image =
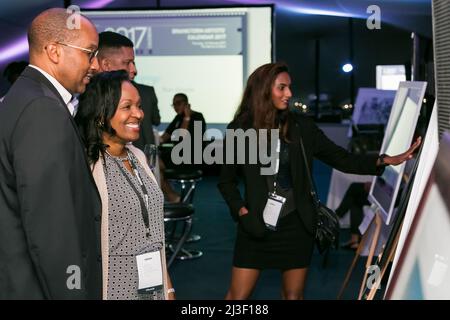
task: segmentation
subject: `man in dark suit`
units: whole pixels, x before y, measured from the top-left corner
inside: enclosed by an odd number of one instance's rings
[[[29,52],[30,64],[10,89],[0,108],[0,299],[100,299],[102,291],[102,276],[100,242],[101,202],[87,162],[83,145],[73,120],[77,108],[71,100],[73,95],[82,93],[98,65],[96,58],[98,36],[94,25],[84,17],[76,15],[80,25],[69,29],[69,19],[75,18],[63,9],[55,8],[46,10],[34,19],[28,31]]]
[[[187,95],[183,93],[176,93],[173,98],[172,106],[177,114],[168,126],[160,139],[160,143],[165,143],[170,142],[174,131],[178,129],[184,129],[188,131],[192,141],[190,153],[191,155],[190,162],[192,164],[184,164],[178,167],[181,169],[190,170],[197,168],[194,164],[194,155],[196,150],[203,151],[203,144],[196,148],[196,142],[194,138],[194,125],[201,125],[201,136],[203,136],[206,130],[206,123],[202,113],[192,110]],[[171,160],[166,157],[166,162],[161,159],[160,160],[160,175],[161,187],[168,202],[176,203],[180,201],[180,195],[174,190],[169,182],[165,179],[164,172],[166,169],[166,163]],[[180,141],[177,138],[176,141]]]
[[[153,87],[134,82],[134,79],[137,74],[137,70],[135,64],[134,46],[132,41],[126,37],[118,33],[108,31],[99,33],[99,51],[98,58],[100,70],[105,71],[125,70],[129,73],[129,78],[138,90],[141,100],[141,106],[144,112],[144,118],[141,124],[140,136],[138,140],[132,143],[143,151],[146,144],[155,144],[155,138],[153,132],[153,125],[158,126],[161,122],[158,106],[158,101]]]
[[[201,123],[202,134],[202,138],[206,130],[206,123],[202,113],[192,110],[187,95],[183,93],[176,93],[173,98],[173,103],[172,105],[176,114],[176,115],[170,124],[169,124],[164,133],[161,137],[161,143],[165,143],[170,141],[173,133],[176,129],[185,129],[189,131],[191,137],[194,138],[194,126],[196,122],[199,124]]]

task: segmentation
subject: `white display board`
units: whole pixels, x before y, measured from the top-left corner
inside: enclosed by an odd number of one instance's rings
[[[450,299],[450,246],[450,185],[447,181],[450,181],[450,134],[444,133],[439,148],[439,152],[421,198],[418,208],[403,246],[396,267],[392,273],[392,278],[386,293],[386,299],[411,299],[415,300],[436,299]]]
[[[385,153],[389,155],[395,155],[405,152],[411,145],[420,111],[426,87],[426,82],[402,82],[399,87],[392,108],[380,153]],[[394,211],[394,207],[405,167],[405,163],[395,166],[386,166],[384,173],[380,176],[374,177],[369,195],[369,201],[377,206],[385,224],[389,224],[392,218]]]
[[[404,219],[392,266],[388,284],[388,288],[393,273],[396,267],[412,222],[416,213],[421,198],[437,155],[439,146],[438,120],[437,117],[437,106],[435,102],[425,138],[424,137],[422,151],[418,166],[415,175],[414,182],[409,199],[407,209],[405,213]]]
[[[396,90],[380,90],[373,88],[359,88],[357,97],[355,103],[352,119],[354,124],[387,124],[391,110],[395,98]]]
[[[404,65],[376,65],[376,85],[377,89],[392,90],[397,90],[401,81],[406,81],[406,71]]]
[[[359,125],[387,125],[396,93],[396,90],[381,90],[373,88],[359,88],[354,107],[352,117],[352,125],[358,126]],[[352,136],[351,126],[348,133],[348,137]]]

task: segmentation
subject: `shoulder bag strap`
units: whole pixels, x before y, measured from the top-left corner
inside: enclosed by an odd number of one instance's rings
[[[309,168],[307,159],[302,138],[300,134],[300,145],[304,162],[306,171],[307,178],[310,185],[310,193],[317,208],[320,204],[320,201],[317,195],[317,194],[312,176]],[[297,119],[295,119],[297,126],[301,127],[300,126]]]

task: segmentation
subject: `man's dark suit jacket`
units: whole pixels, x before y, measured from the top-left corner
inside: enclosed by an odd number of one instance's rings
[[[194,127],[196,122],[201,122],[202,128],[202,138],[206,130],[206,123],[202,113],[191,110],[191,113],[189,123],[187,129],[189,132],[191,136],[191,138],[194,138]],[[168,126],[165,131],[169,136],[171,136],[175,130],[180,128],[182,124],[184,116],[183,114],[177,114],[172,121]]]
[[[144,118],[141,124],[140,129],[140,136],[138,140],[132,143],[133,145],[144,151],[144,146],[147,144],[155,144],[155,140],[153,132],[153,125],[158,126],[161,121],[160,115],[158,107],[158,101],[153,87],[133,82],[138,91],[141,98],[141,106],[144,113]]]
[[[191,156],[190,163],[194,164],[196,148],[198,141],[195,140],[194,129],[195,123],[201,122],[201,136],[202,138],[206,130],[206,123],[202,113],[191,110],[190,119],[187,128],[191,138]],[[165,134],[167,134],[171,137],[174,131],[180,128],[182,124],[184,116],[183,114],[177,114],[172,121],[165,130]],[[197,165],[192,166],[186,164],[182,164],[181,167],[177,167],[182,170],[196,170],[201,168]],[[164,163],[167,165],[165,166],[173,169],[175,165],[172,163],[172,160],[167,159],[163,156]],[[201,144],[200,147],[201,152],[203,152],[204,142],[200,141]],[[174,141],[175,145],[179,143],[178,141]]]
[[[319,159],[332,167],[344,172],[358,174],[378,175],[382,173],[383,169],[376,166],[378,156],[362,156],[354,155],[333,143],[316,125],[313,120],[305,116],[291,113],[289,117],[289,132],[288,137],[291,142],[289,148],[290,167],[296,208],[306,228],[314,235],[317,217],[310,194],[310,187],[307,179],[304,161],[301,152],[300,137],[302,137],[310,170],[312,171],[313,158]],[[239,165],[223,164],[221,171],[218,187],[229,207],[231,215],[235,221],[239,221],[239,209],[245,206],[249,211],[246,224],[253,230],[246,230],[254,236],[259,237],[264,236],[265,230],[262,213],[266,204],[268,192],[267,177],[260,174],[261,164],[243,164]],[[245,194],[242,198],[238,188],[238,175],[243,175],[245,187]],[[232,122],[227,128],[235,129],[240,126]],[[224,160],[226,157],[224,148]],[[245,152],[249,152],[247,147]]]
[[[85,152],[73,119],[60,95],[52,84],[36,69],[28,67],[11,88],[0,107],[0,299],[102,299],[102,278],[100,240],[101,202],[85,156]]]

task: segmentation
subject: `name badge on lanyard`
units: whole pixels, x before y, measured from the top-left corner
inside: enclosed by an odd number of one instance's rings
[[[276,194],[276,180],[278,175],[279,165],[279,159],[277,159],[275,172],[274,187],[274,191],[268,194],[268,199],[265,207],[263,213],[263,217],[265,224],[268,229],[275,230],[277,226],[279,217],[286,201],[286,198]],[[280,152],[280,141],[278,138],[277,148],[276,150],[279,155]]]
[[[276,230],[277,225],[279,217],[284,205],[285,204],[286,198],[283,197],[269,192],[269,196],[265,207],[263,213],[263,218],[267,228],[271,229],[272,230]]]
[[[136,255],[138,274],[138,293],[141,294],[150,293],[156,290],[162,289],[163,285],[163,274],[162,269],[161,250],[157,250],[157,251]]]

